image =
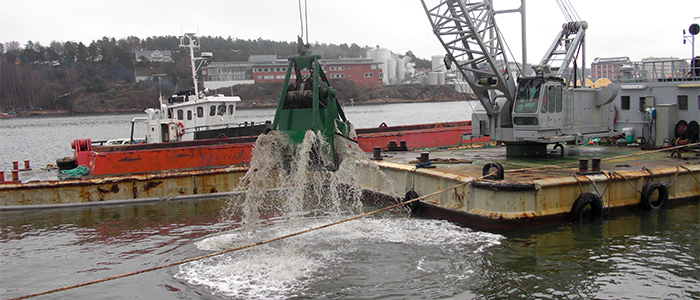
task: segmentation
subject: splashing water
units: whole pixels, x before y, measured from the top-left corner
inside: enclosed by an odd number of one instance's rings
[[[321,134],[307,131],[303,143],[291,146],[286,136],[276,131],[267,134],[260,136],[256,142],[249,170],[241,180],[240,188],[245,188],[245,194],[230,200],[225,213],[229,219],[241,218],[241,227],[236,230],[202,240],[195,245],[200,249],[207,251],[220,251],[277,237],[337,221],[362,212],[363,206],[361,201],[362,191],[357,177],[369,168],[378,174],[383,175],[376,165],[367,161],[366,156],[357,145],[344,139],[336,139],[335,144],[340,165],[335,173],[325,167],[332,164],[324,154],[331,147]],[[394,225],[378,224],[376,220],[358,220],[319,231],[223,256],[195,262],[181,266],[178,277],[191,283],[210,287],[218,294],[228,297],[259,298],[288,298],[320,278],[316,276],[325,269],[346,259],[345,255],[354,247],[354,243],[376,240],[381,243],[429,243],[439,239],[441,243],[468,243],[466,238],[453,238],[445,240],[450,234],[438,234],[439,228],[433,228],[428,232],[409,230],[411,226],[399,225],[404,228],[397,231]],[[387,184],[391,184],[385,176],[379,176]],[[489,245],[494,241],[490,236],[485,245]]]

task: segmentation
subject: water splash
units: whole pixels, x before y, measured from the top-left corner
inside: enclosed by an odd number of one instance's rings
[[[376,289],[405,289],[411,287],[411,282],[420,278],[433,277],[439,281],[445,281],[443,275],[448,274],[454,278],[449,282],[474,280],[476,265],[481,259],[484,250],[500,244],[504,236],[476,231],[441,220],[406,218],[395,214],[393,218],[375,218],[356,220],[294,238],[302,241],[305,245],[290,256],[284,253],[290,247],[282,243],[269,244],[244,251],[182,265],[176,277],[192,284],[199,284],[209,287],[217,297],[255,299],[326,298],[349,291],[362,290],[366,280],[370,280]],[[300,217],[294,221],[279,217],[258,233],[261,238],[270,238],[294,232],[289,222],[298,222],[308,228],[328,223],[334,216],[328,215]],[[221,251],[232,246],[246,243],[242,228],[200,240],[195,245],[198,249],[206,251]],[[377,276],[398,268],[405,271],[387,275],[383,278]],[[355,271],[367,269],[369,273],[359,277]]]

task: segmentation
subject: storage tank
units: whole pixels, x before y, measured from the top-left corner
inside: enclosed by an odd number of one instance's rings
[[[438,83],[438,72],[429,72],[428,80],[428,84],[431,85],[437,85]]]
[[[397,82],[401,82],[405,79],[406,75],[406,63],[408,63],[404,60],[398,60],[397,71]]]
[[[445,74],[446,76],[445,72],[439,72],[438,75],[438,85],[445,85]]]
[[[443,56],[436,55],[431,57],[431,70],[434,71],[443,70],[445,69],[443,61]]]
[[[384,78],[388,84],[395,84],[397,79],[397,60],[393,59],[388,59],[387,66],[388,64],[387,71],[384,76]]]

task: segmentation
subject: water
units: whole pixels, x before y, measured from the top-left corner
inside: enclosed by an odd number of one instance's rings
[[[30,160],[31,168],[39,168],[55,162],[58,158],[74,155],[70,145],[73,140],[89,138],[94,141],[122,138],[128,138],[131,133],[131,120],[135,117],[145,117],[143,113],[137,114],[93,115],[17,118],[0,118],[0,135],[3,141],[0,145],[0,171],[4,170],[8,171],[6,175],[9,179],[9,172],[12,168],[12,161],[18,161],[22,167],[24,160]],[[357,128],[378,127],[383,121],[389,126],[428,123],[471,120],[471,106],[477,105],[472,101],[417,103],[343,107],[347,117]],[[249,109],[235,111],[237,121],[244,122],[273,120],[275,108]],[[136,123],[134,137],[139,138],[145,137],[146,129],[144,124]]]
[[[699,205],[695,202],[657,211],[638,212],[592,224],[564,224],[543,229],[514,232],[484,232],[459,226],[446,221],[407,216],[402,209],[320,230],[294,238],[304,246],[301,251],[288,253],[283,241],[148,273],[62,292],[38,299],[90,299],[121,298],[166,299],[323,299],[332,298],[369,299],[381,298],[398,299],[491,299],[496,298],[533,299],[697,299],[700,295]],[[211,253],[248,242],[238,220],[223,220],[219,212],[226,206],[226,200],[198,201],[0,213],[0,298],[14,297],[143,269]],[[258,238],[272,238],[292,231],[288,220],[270,214],[260,230]],[[299,216],[296,221],[304,228],[329,223],[345,216],[316,212]],[[365,211],[376,208],[365,202]]]
[[[397,209],[273,243],[143,274],[48,295],[38,299],[93,299],[118,298],[171,299],[471,299],[700,299],[700,205],[694,201],[654,211],[637,211],[593,224],[570,224],[513,232],[486,232],[463,227],[446,221],[409,216],[405,209]],[[0,298],[15,297],[167,264],[337,221],[379,207],[368,201],[359,206],[348,200],[318,209],[307,207],[297,211],[293,218],[283,217],[285,210],[262,210],[253,236],[244,228],[241,214],[229,208],[231,201],[243,201],[242,195],[232,199],[216,199],[0,213]],[[438,104],[376,106],[378,113],[366,122],[394,119],[389,125],[421,123],[431,120],[399,123]],[[123,116],[81,117],[63,123],[55,118],[24,118],[44,124],[36,131],[48,131],[51,123],[70,124],[53,127],[75,127],[97,136],[103,120],[110,119],[117,123]],[[465,103],[439,104],[451,111],[462,110]],[[372,107],[345,108],[351,120],[353,111],[372,110]],[[257,116],[265,116],[266,111],[256,111]],[[376,125],[356,124],[359,128]]]

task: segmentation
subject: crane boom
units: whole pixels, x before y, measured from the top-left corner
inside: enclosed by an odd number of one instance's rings
[[[428,6],[425,0],[421,0],[426,13],[430,20],[434,33],[438,38],[447,52],[445,59],[447,67],[452,63],[456,64],[458,70],[470,86],[490,117],[497,114],[498,107],[495,102],[492,93],[497,91],[507,99],[512,100],[516,89],[501,38],[496,25],[491,0],[482,1],[442,0],[435,6]]]
[[[574,21],[563,24],[562,29],[540,62],[540,66],[546,68],[545,73],[565,79],[570,82],[574,82],[574,74],[577,70],[571,68],[572,63],[577,57],[580,51],[585,51],[584,43],[586,30],[588,26],[587,22],[583,21]]]

